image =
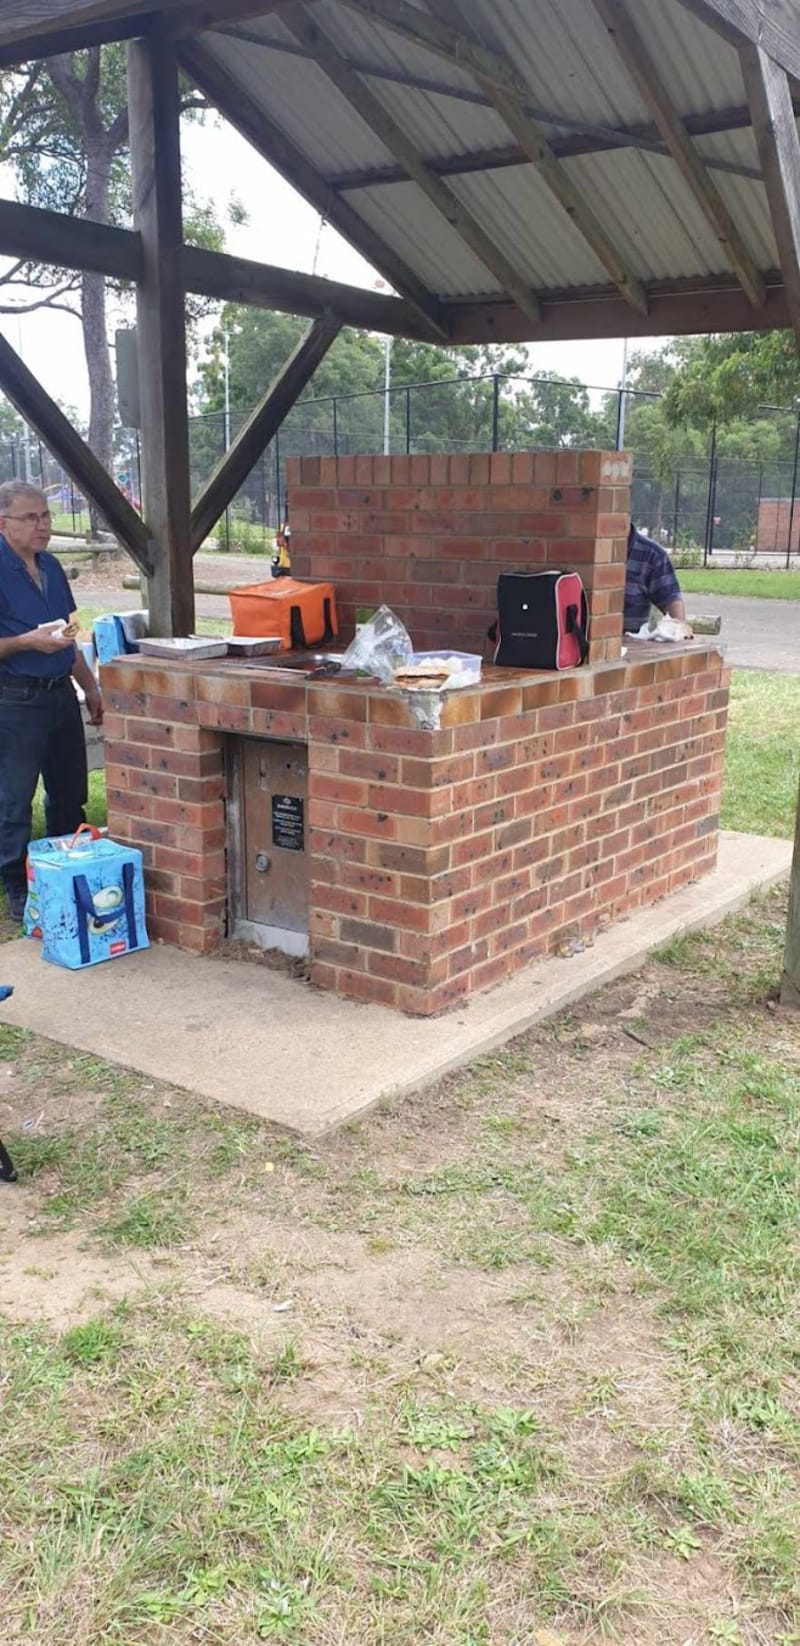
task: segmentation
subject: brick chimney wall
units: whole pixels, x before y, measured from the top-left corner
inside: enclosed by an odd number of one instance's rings
[[[293,540],[293,572],[300,578],[332,581],[336,586],[341,638],[351,639],[358,613],[387,603],[406,624],[416,649],[449,648],[491,655],[485,634],[495,612],[497,577],[504,570],[574,569],[583,577],[591,609],[591,663],[620,657],[625,563],[630,503],[631,459],[625,452],[538,452],[390,457],[291,458],[286,464]]]

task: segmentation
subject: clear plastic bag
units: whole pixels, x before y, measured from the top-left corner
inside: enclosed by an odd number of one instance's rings
[[[411,639],[403,623],[385,604],[379,608],[368,622],[362,625],[341,660],[341,670],[352,670],[375,674],[385,685],[392,682],[395,670],[409,663],[413,652]]]

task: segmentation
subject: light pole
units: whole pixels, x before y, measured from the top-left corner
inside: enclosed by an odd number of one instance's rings
[[[226,325],[223,329],[223,362],[224,384],[224,441],[225,453],[229,451],[231,440],[230,411],[230,372],[229,331]],[[226,552],[230,551],[229,509],[226,505],[225,514],[225,542]]]
[[[30,438],[30,431],[27,421],[23,416],[22,424],[23,470],[23,477],[26,482],[32,482],[32,472]],[[17,350],[20,359],[24,361],[21,321],[19,312],[15,314]]]
[[[618,406],[617,435],[616,448],[620,451],[624,449],[626,420],[627,400],[628,341],[625,337],[623,345],[623,364]]]
[[[383,448],[385,457],[391,455],[391,382],[392,348],[393,340],[390,334],[384,338],[384,415]],[[381,291],[387,290],[387,282],[378,279],[375,283],[375,289]]]

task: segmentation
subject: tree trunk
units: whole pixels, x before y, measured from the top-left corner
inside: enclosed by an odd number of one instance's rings
[[[81,283],[83,341],[90,388],[90,410],[88,445],[109,473],[113,473],[114,386],[107,332],[106,293],[104,276],[96,274],[83,274]],[[95,222],[108,223],[111,159],[108,146],[88,129],[85,134],[87,165],[85,216]],[[95,506],[90,503],[91,536],[97,537],[101,522]]]

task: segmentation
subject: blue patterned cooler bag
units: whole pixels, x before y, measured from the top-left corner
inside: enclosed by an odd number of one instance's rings
[[[32,841],[28,853],[28,892],[24,928],[28,934],[42,938],[42,959],[70,969],[81,969],[150,946],[145,923],[145,898],[141,851],[101,836],[91,825],[82,825],[75,835]]]

